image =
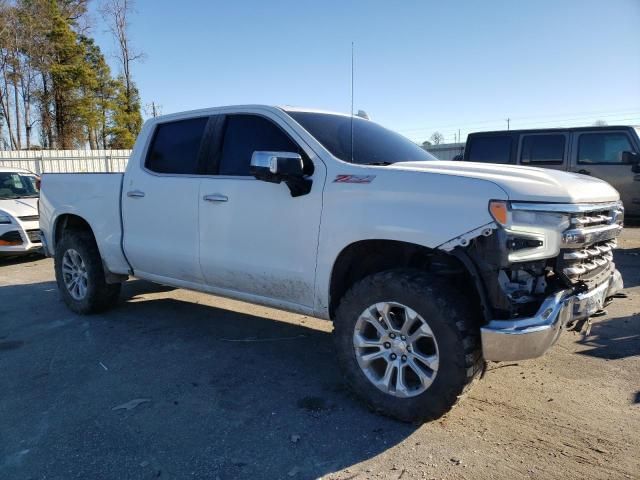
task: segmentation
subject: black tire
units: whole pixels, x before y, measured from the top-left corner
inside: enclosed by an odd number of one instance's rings
[[[451,409],[484,367],[479,338],[479,318],[467,304],[467,300],[456,289],[440,278],[418,271],[404,269],[383,272],[371,275],[356,283],[343,297],[336,312],[334,324],[334,340],[338,359],[347,383],[354,393],[364,400],[372,410],[405,422],[421,422],[439,418]],[[440,363],[433,383],[423,392],[413,397],[401,398],[380,390],[369,380],[358,364],[353,337],[357,321],[365,309],[379,302],[396,302],[411,308],[426,320],[438,344]]]
[[[56,249],[54,263],[57,285],[64,302],[73,311],[80,314],[91,314],[106,310],[116,304],[121,288],[121,283],[110,284],[106,283],[102,261],[93,235],[89,232],[77,231],[66,232],[58,243]],[[82,299],[75,299],[66,287],[62,271],[63,255],[70,249],[75,250],[80,256],[85,265],[87,276],[87,286],[86,293]]]

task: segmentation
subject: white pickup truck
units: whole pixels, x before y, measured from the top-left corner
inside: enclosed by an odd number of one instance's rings
[[[163,284],[206,292],[332,320],[337,358],[350,387],[375,410],[405,421],[433,419],[448,411],[484,367],[486,361],[522,360],[542,355],[566,328],[580,329],[622,289],[622,278],[614,266],[612,250],[622,229],[623,209],[617,192],[607,183],[587,176],[551,170],[516,166],[438,161],[410,141],[370,121],[334,113],[262,106],[242,106],[201,110],[154,118],[144,125],[124,174],[48,174],[43,177],[40,208],[45,250],[55,258],[55,273],[62,297],[74,312],[90,313],[115,305],[121,283],[130,275]]]

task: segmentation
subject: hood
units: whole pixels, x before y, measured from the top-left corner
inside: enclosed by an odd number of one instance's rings
[[[455,161],[423,161],[421,162],[400,162],[384,168],[393,168],[417,171],[428,173],[452,175],[489,181],[501,187],[512,201],[526,201],[564,203],[592,203],[616,201],[620,199],[617,191],[605,181],[589,176],[556,170],[523,166]]]
[[[38,198],[21,198],[17,199],[8,199],[0,200],[0,210],[4,211],[14,217],[31,216],[38,214],[37,204]]]

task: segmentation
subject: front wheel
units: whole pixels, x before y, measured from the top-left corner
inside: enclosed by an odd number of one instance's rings
[[[337,353],[347,383],[373,410],[404,421],[424,421],[438,418],[451,409],[466,388],[480,372],[484,363],[481,356],[478,327],[471,309],[466,307],[466,300],[445,282],[424,272],[408,270],[393,270],[372,275],[356,283],[347,293],[341,301],[336,314],[334,336]]]
[[[70,232],[65,234],[56,247],[54,263],[57,284],[63,299],[69,308],[76,313],[87,314],[93,313],[107,309],[116,303],[121,287],[121,283],[111,284],[106,283],[101,258],[95,240],[92,235],[86,232]]]

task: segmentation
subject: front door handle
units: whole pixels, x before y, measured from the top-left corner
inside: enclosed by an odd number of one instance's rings
[[[219,194],[209,194],[204,196],[203,195],[203,200],[211,202],[227,202],[229,198],[225,195]]]
[[[145,196],[145,193],[139,190],[134,190],[132,191],[128,191],[127,194],[128,197],[137,198],[141,198]]]
[[[579,170],[578,169],[577,173],[586,175],[590,175],[590,171],[583,169]]]

